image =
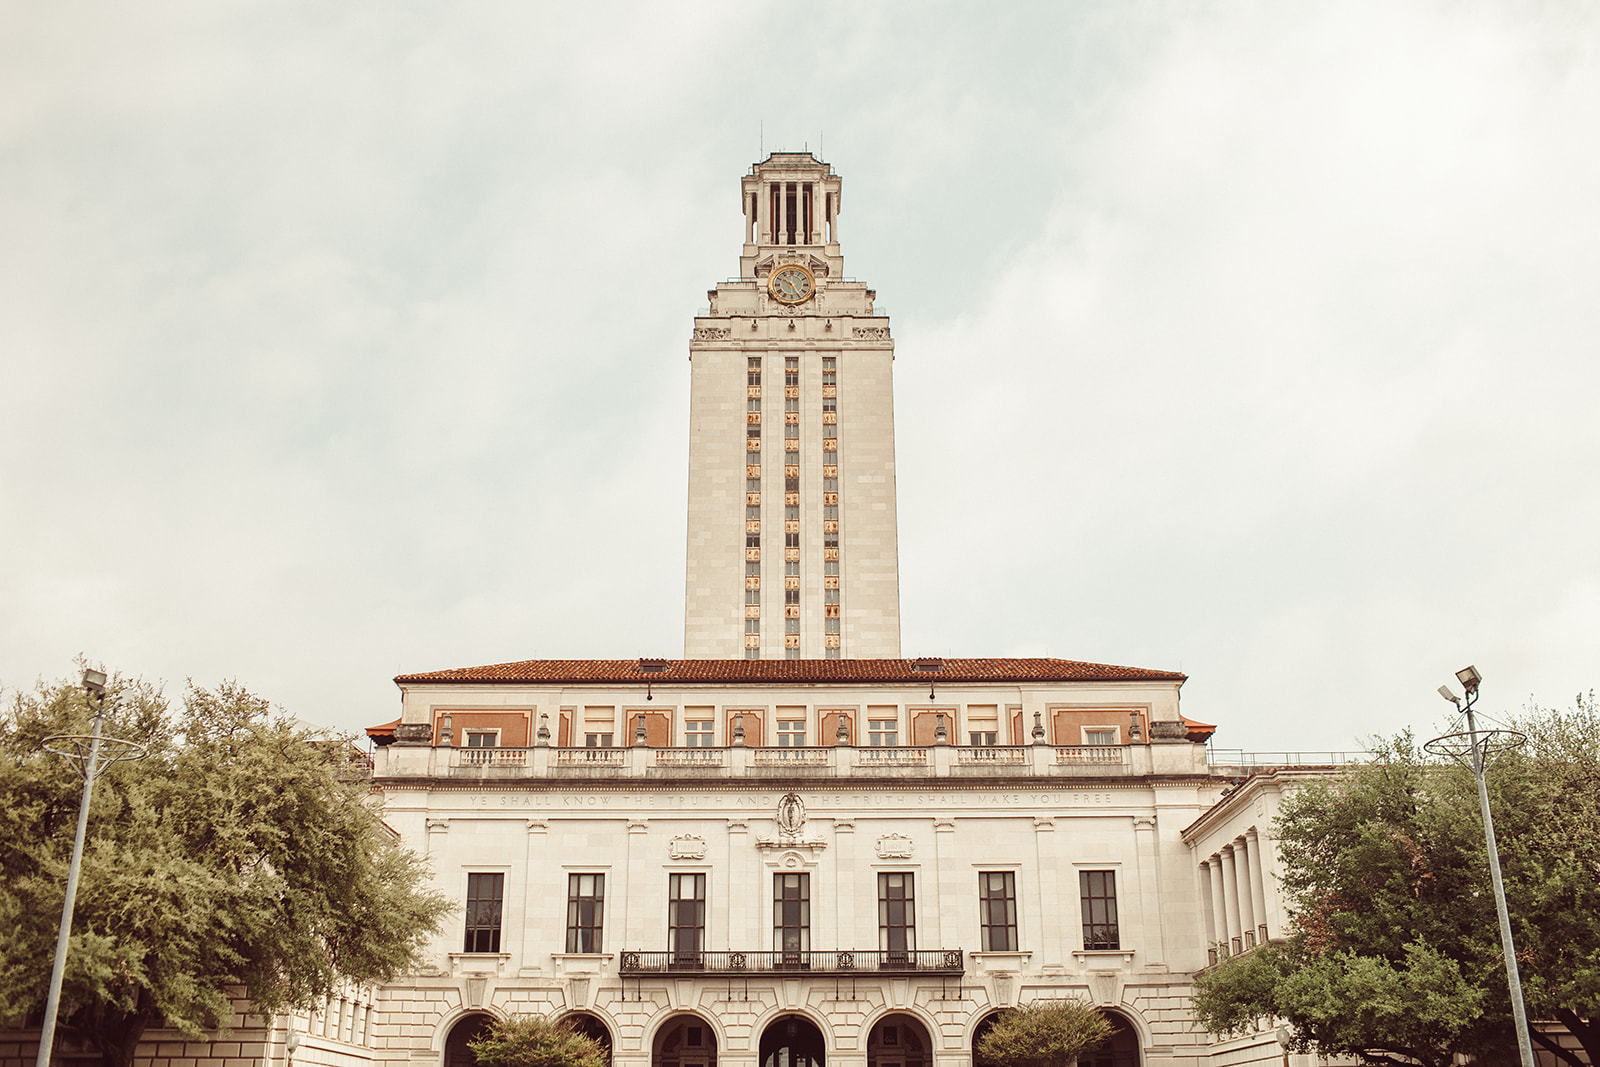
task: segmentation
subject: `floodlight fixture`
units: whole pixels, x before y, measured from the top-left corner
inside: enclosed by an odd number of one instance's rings
[[[105,673],[91,668],[87,668],[83,671],[82,683],[87,693],[97,699],[104,699],[107,677]]]
[[[1430,752],[1452,756],[1467,763],[1476,780],[1491,882],[1495,903],[1521,1067],[1535,1067],[1519,969],[1503,881],[1486,778],[1488,756],[1519,746],[1525,739],[1519,731],[1495,728],[1480,729],[1473,708],[1478,699],[1481,676],[1475,667],[1469,665],[1456,673],[1465,691],[1464,701],[1456,697],[1447,686],[1440,686],[1437,692],[1458,707],[1465,717],[1466,730],[1434,738],[1423,746]]]

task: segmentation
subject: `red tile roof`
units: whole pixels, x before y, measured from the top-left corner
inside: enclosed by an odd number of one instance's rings
[[[906,684],[1011,683],[1015,684],[1112,681],[1185,682],[1184,673],[1059,659],[1035,658],[945,658],[937,670],[917,670],[915,659],[666,660],[666,671],[641,673],[638,660],[534,660],[397,675],[396,684],[461,683],[566,685],[603,684],[722,684],[726,685],[826,683]]]

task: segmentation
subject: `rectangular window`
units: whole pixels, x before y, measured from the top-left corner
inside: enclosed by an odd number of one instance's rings
[[[705,875],[701,873],[687,874],[673,874],[669,876],[669,907],[668,922],[669,948],[674,965],[698,966],[703,945],[705,918]]]
[[[500,873],[472,873],[468,874],[464,953],[498,953],[500,949],[501,917],[504,882],[504,875]]]
[[[712,747],[712,721],[708,720],[686,721],[686,747]]]
[[[1105,949],[1114,950],[1120,948],[1115,889],[1115,871],[1080,871],[1080,884],[1084,945],[1085,950]]]
[[[880,936],[880,950],[888,953],[890,958],[904,960],[908,953],[915,950],[914,875],[909,872],[899,873],[884,872],[878,875],[878,913]]]
[[[997,745],[997,731],[973,731],[969,733],[970,746],[975,747],[985,747]]]
[[[604,894],[604,873],[585,874],[571,873],[569,877],[566,948],[567,953],[599,953],[603,951],[602,927]]]
[[[784,964],[792,966],[802,965],[805,959],[803,954],[809,952],[809,873],[779,873],[774,875],[773,909],[774,939],[774,951],[782,954]]]
[[[497,733],[493,731],[467,731],[465,736],[466,740],[466,747],[473,748],[496,748]]]
[[[984,951],[998,952],[1017,951],[1017,927],[1015,881],[1014,871],[979,872],[981,943]]]
[[[892,747],[897,745],[897,720],[868,720],[869,735],[869,746],[876,747]]]
[[[1085,745],[1094,746],[1103,746],[1116,745],[1118,741],[1116,728],[1093,728],[1084,730],[1083,736]]]
[[[783,747],[805,747],[805,720],[778,720],[777,725],[778,746]]]
[[[585,733],[585,748],[613,748],[613,733],[608,732]]]

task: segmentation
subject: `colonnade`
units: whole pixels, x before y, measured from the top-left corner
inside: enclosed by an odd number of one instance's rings
[[[816,181],[786,182],[766,182],[761,192],[754,195],[754,210],[747,217],[746,243],[752,243],[752,237],[758,236],[761,243],[789,244],[788,235],[793,232],[796,238],[793,244],[812,245],[825,243],[834,243],[838,242],[836,211],[824,184]],[[789,185],[795,185],[795,194],[792,206],[787,194]]]
[[[1207,949],[1211,961],[1248,951],[1270,937],[1265,881],[1265,857],[1257,830],[1252,827],[1200,863],[1201,899],[1208,944],[1215,947]]]

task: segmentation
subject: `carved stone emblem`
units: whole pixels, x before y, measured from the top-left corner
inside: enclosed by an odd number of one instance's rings
[[[798,861],[815,862],[816,854],[826,848],[827,841],[820,837],[805,837],[804,830],[807,818],[804,802],[797,793],[786,793],[780,800],[774,817],[779,831],[775,835],[759,838],[756,844],[772,864],[783,862],[788,866],[794,866]]]
[[[914,846],[912,839],[905,835],[897,833],[879,835],[875,843],[875,851],[879,859],[907,859],[911,858]]]
[[[669,855],[672,860],[697,860],[705,858],[707,847],[705,839],[699,835],[693,834],[684,834],[673,837],[669,842]]]
[[[780,830],[786,834],[797,835],[803,830],[807,817],[803,800],[795,793],[791,792],[784,795],[779,801],[776,818]]]

